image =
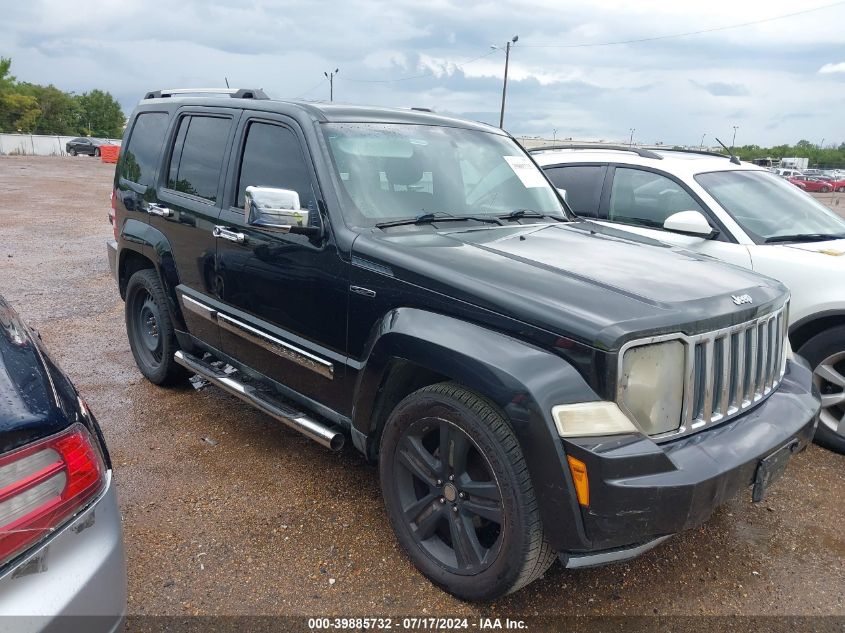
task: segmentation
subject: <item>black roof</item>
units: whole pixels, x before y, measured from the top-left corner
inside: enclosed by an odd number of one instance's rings
[[[506,134],[498,128],[484,123],[446,116],[419,109],[392,108],[380,106],[357,105],[335,102],[277,99],[234,98],[229,96],[213,96],[175,95],[167,97],[158,97],[153,93],[147,93],[147,97],[140,102],[138,106],[169,104],[216,106],[227,108],[243,108],[272,112],[284,112],[294,108],[307,113],[315,120],[322,122],[353,122],[398,123],[457,127],[501,134]]]

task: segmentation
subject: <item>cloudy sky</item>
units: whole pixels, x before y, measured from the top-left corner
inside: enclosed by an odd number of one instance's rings
[[[505,53],[489,48],[519,34],[519,40],[512,52],[505,127],[516,135],[552,136],[554,128],[558,138],[626,140],[632,127],[636,141],[699,144],[702,134],[728,142],[737,124],[737,143],[777,144],[806,139],[827,144],[845,142],[845,2],[777,0],[640,1],[493,0],[347,0],[343,2],[238,0],[1,0],[0,55],[13,58],[12,72],[20,79],[80,92],[99,87],[113,93],[128,112],[146,90],[167,87],[222,86],[227,76],[232,86],[262,87],[274,98],[328,99],[329,88],[322,72],[340,68],[334,84],[336,100],[395,106],[420,106],[497,124]],[[602,44],[710,29],[761,20],[825,5],[822,10],[732,29],[625,44]]]

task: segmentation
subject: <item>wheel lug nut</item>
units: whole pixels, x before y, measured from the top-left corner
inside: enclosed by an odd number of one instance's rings
[[[439,479],[436,481],[436,485],[438,486],[442,486],[443,485],[443,481]]]
[[[449,477],[449,481],[454,481],[455,478],[454,475],[450,475]]]
[[[439,501],[442,505],[443,504],[445,503],[445,499],[444,497],[440,497]]]
[[[452,507],[452,511],[456,513],[458,512],[458,508],[457,505],[453,505]]]
[[[464,492],[459,492],[459,498],[464,499],[466,496]]]

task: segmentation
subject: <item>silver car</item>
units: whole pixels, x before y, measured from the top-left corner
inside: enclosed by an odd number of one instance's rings
[[[0,632],[59,631],[111,632],[122,628],[126,610],[126,568],[120,518],[110,460],[98,423],[67,378],[50,359],[40,341],[0,296]]]

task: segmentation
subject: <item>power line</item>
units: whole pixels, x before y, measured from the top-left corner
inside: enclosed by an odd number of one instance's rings
[[[558,44],[523,44],[522,48],[576,48],[599,47],[630,44],[683,37],[740,28],[789,18],[839,6],[845,4],[845,0],[833,3],[790,13],[742,23],[687,32],[625,40],[596,43]]]
[[[434,72],[430,70],[425,73],[416,75],[397,78],[385,79],[358,79],[345,77],[340,79],[351,82],[362,83],[385,83],[398,82],[435,76]],[[457,69],[498,52],[498,50],[490,50],[480,55],[459,64],[455,64],[453,68]]]
[[[298,99],[315,90],[329,80],[327,78],[323,78],[316,84],[310,88],[303,92],[292,98]]]

